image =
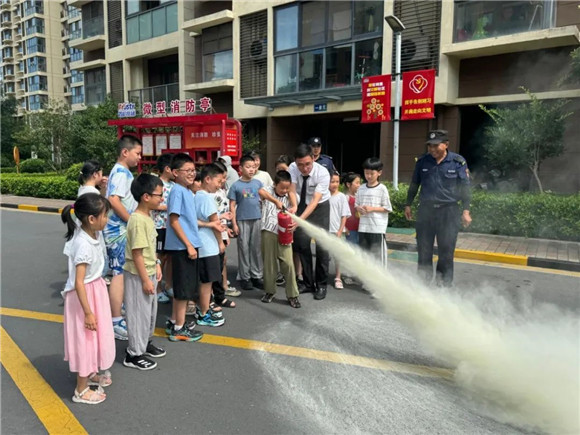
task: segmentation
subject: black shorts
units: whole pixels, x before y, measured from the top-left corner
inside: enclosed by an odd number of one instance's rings
[[[168,251],[172,258],[173,286],[174,294],[174,298],[178,300],[196,300],[198,296],[199,276],[199,269],[200,263],[199,259],[190,259],[188,256],[187,250],[180,250],[176,251]]]
[[[222,279],[222,270],[220,267],[220,258],[219,254],[214,256],[206,257],[199,259],[199,267],[200,283],[209,283],[223,280]]]
[[[157,229],[157,234],[156,251],[157,253],[161,253],[165,252],[165,246],[166,230],[167,229],[163,228],[161,229]]]

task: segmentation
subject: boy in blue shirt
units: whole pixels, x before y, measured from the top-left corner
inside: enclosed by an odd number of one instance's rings
[[[165,250],[169,252],[172,258],[173,284],[174,294],[172,316],[167,322],[166,331],[171,341],[185,341],[190,342],[199,340],[203,334],[194,330],[195,323],[185,324],[187,302],[196,299],[199,280],[199,271],[198,250],[201,246],[201,240],[199,236],[194,194],[187,188],[193,183],[195,176],[195,165],[189,154],[181,153],[174,156],[171,166],[175,182],[168,199],[168,210],[169,219],[166,232]]]

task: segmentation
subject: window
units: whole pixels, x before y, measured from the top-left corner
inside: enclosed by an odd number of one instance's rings
[[[28,77],[27,81],[28,87],[28,92],[45,91],[49,90],[48,89],[47,78],[46,76],[41,76],[37,75],[32,77]]]
[[[84,77],[85,103],[87,105],[97,105],[105,100],[106,94],[106,77],[105,68],[97,68],[99,69],[87,70]]]
[[[68,19],[72,19],[75,18],[80,15],[80,9],[77,8],[72,6],[68,6]]]
[[[25,22],[25,27],[26,35],[30,35],[35,33],[39,33],[43,34],[44,32],[44,21],[43,19],[34,17],[30,19]]]
[[[2,55],[3,59],[12,58],[13,58],[13,50],[11,47],[7,47],[2,50]]]
[[[203,80],[208,81],[233,78],[232,34],[232,23],[227,23],[221,25],[209,28],[204,30],[202,36],[202,44],[204,75]]]
[[[48,102],[48,96],[44,95],[33,95],[29,97],[29,110],[34,111],[42,109]]]
[[[68,28],[69,30],[70,40],[77,39],[81,37],[82,33],[82,21],[75,21],[77,22],[70,23]]]
[[[25,16],[28,16],[36,13],[38,14],[42,14],[44,13],[43,2],[42,0],[26,0],[24,4],[24,8]]]
[[[28,54],[32,54],[38,52],[45,53],[45,38],[37,37],[33,37],[35,38],[28,39],[26,42],[26,53]]]
[[[83,51],[75,48],[69,48],[70,58],[70,62],[81,61],[83,58]]]
[[[35,56],[36,57],[28,58],[27,61],[27,69],[28,73],[37,72],[46,72],[46,59],[45,57]]]
[[[127,44],[145,40],[177,31],[177,2],[174,0],[169,1],[127,1],[127,17],[126,21],[127,37]]]
[[[364,76],[380,74],[382,67],[382,55],[383,1],[353,1],[305,2],[275,9],[275,93],[278,94],[357,85]]]
[[[71,71],[71,83],[76,83],[84,81],[84,76],[82,71],[72,70]]]
[[[82,86],[77,86],[79,87],[75,87],[71,88],[71,93],[72,93],[71,97],[72,99],[71,100],[72,104],[80,104],[84,103],[84,87]]]
[[[89,38],[98,35],[104,34],[104,22],[103,3],[98,1],[93,1],[82,7],[82,20],[83,38]]]

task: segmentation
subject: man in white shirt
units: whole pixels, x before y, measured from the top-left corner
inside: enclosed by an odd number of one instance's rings
[[[314,161],[311,149],[307,144],[300,144],[295,151],[295,162],[290,165],[289,170],[292,180],[291,191],[300,196],[296,215],[307,221],[328,231],[330,211],[329,202],[330,194],[329,190],[330,176],[327,169]],[[314,292],[314,299],[321,300],[326,297],[328,276],[329,254],[316,243],[316,265],[314,271],[312,266],[311,239],[299,226],[294,233],[294,249],[299,254],[302,265],[305,288],[303,292]]]

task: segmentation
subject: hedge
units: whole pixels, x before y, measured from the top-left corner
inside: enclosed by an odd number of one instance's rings
[[[46,172],[46,162],[42,159],[29,159],[23,160],[20,164],[20,173],[42,173]]]
[[[580,194],[568,195],[521,193],[512,194],[477,191],[473,192],[471,210],[473,221],[468,231],[478,233],[580,241]],[[65,199],[75,199],[78,188],[78,181],[68,180],[64,176],[37,174],[2,174],[0,177],[1,193],[35,197]],[[404,211],[408,186],[400,183],[398,191],[394,191],[391,184],[386,183],[389,190],[393,211],[389,217],[389,225],[397,228],[413,227],[415,223],[405,220]],[[417,199],[414,204],[414,215],[416,216]]]

